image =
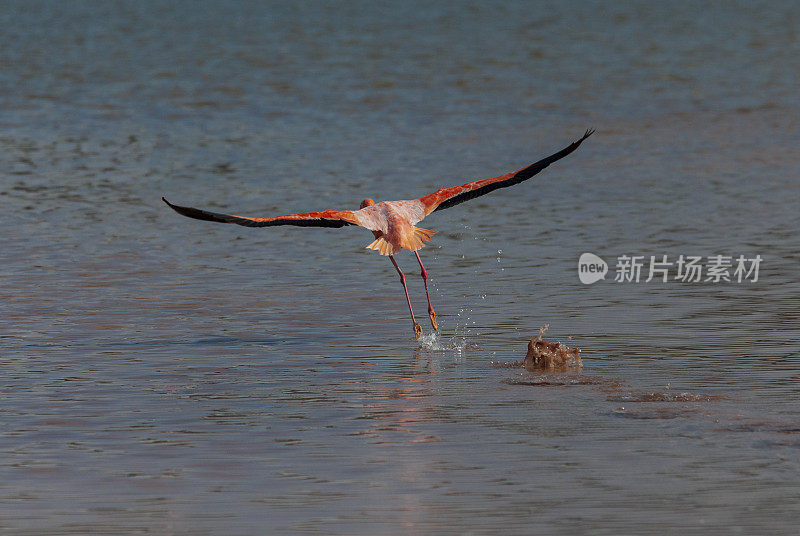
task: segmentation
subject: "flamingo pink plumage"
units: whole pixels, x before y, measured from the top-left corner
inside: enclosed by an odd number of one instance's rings
[[[322,227],[341,227],[351,225],[358,225],[372,230],[375,240],[366,247],[389,257],[401,278],[413,324],[415,335],[418,339],[422,332],[421,326],[416,322],[407,289],[405,277],[393,256],[404,248],[413,251],[420,266],[428,303],[428,313],[433,329],[437,329],[435,312],[430,302],[427,285],[427,273],[417,252],[437,232],[415,226],[434,211],[452,207],[463,202],[489,193],[497,189],[514,185],[527,180],[554,162],[572,153],[594,130],[588,129],[582,137],[565,148],[539,161],[521,169],[492,178],[478,180],[454,187],[441,189],[417,199],[409,200],[375,202],[371,199],[364,199],[359,210],[332,210],[284,215],[268,218],[254,218],[213,212],[172,204],[163,197],[163,201],[181,215],[201,220],[224,223],[230,223],[251,227],[264,227],[282,225]]]

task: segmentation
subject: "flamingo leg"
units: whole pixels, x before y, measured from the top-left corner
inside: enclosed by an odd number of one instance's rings
[[[421,276],[423,280],[426,292],[426,296],[428,303],[428,312],[432,326],[434,330],[438,330],[435,312],[431,304],[428,291],[427,280],[427,272],[417,252],[415,250],[414,253],[417,259],[421,269]]]
[[[400,277],[404,289],[412,321],[416,340],[422,335],[422,329],[420,325],[416,322],[411,304],[409,295],[407,290],[406,279],[404,274],[398,265],[393,256],[394,255],[389,255],[389,258],[397,271]]]

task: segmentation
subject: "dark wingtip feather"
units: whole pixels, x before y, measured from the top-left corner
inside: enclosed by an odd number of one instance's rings
[[[166,198],[162,196],[162,200],[177,213],[190,218],[221,223],[232,223],[241,218],[238,218],[225,214],[210,212],[204,210],[172,204]]]
[[[469,188],[476,183],[482,183],[486,181],[475,181],[449,190],[461,190],[457,194],[438,202],[439,204],[431,212],[452,207],[463,202],[491,192],[497,189],[515,185],[532,177],[550,165],[573,152],[581,145],[583,141],[596,131],[592,128],[588,128],[582,137],[563,149],[526,167],[521,169],[516,172],[497,177],[490,182],[479,187]],[[435,197],[439,192],[430,195]],[[428,196],[424,196],[421,200],[425,200]]]

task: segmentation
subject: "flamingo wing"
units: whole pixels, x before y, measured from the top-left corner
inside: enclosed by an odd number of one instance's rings
[[[291,214],[268,218],[255,218],[212,212],[195,208],[175,205],[162,197],[163,201],[174,210],[180,214],[191,218],[208,221],[224,223],[231,223],[249,227],[265,227],[283,225],[318,227],[342,227],[348,225],[358,225],[353,212],[348,210],[330,210],[315,212]]]
[[[435,211],[448,208],[469,200],[489,193],[497,189],[511,186],[527,180],[541,171],[554,162],[570,154],[587,138],[593,133],[594,129],[588,129],[582,137],[565,148],[539,161],[517,171],[508,173],[497,177],[473,181],[462,185],[449,188],[444,188],[418,199],[425,207],[425,215],[429,214]]]

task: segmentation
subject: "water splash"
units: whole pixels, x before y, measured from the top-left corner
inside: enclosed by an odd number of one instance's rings
[[[451,351],[460,357],[463,351],[469,348],[475,348],[475,344],[470,344],[465,336],[459,336],[455,335],[448,341],[438,332],[432,332],[422,335],[418,341],[419,348],[430,351],[435,351],[444,352]]]
[[[473,330],[471,326],[477,322],[470,317],[472,310],[463,306],[455,316],[455,324],[452,331],[447,329],[447,324],[451,317],[440,317],[439,326],[440,330],[445,329],[442,331],[437,331],[424,334],[418,341],[419,347],[426,350],[437,351],[453,351],[459,358],[465,350],[478,347],[469,339],[473,336]]]
[[[420,347],[427,350],[440,351],[447,349],[442,346],[440,338],[439,333],[434,331],[428,333],[421,336],[418,341]]]

